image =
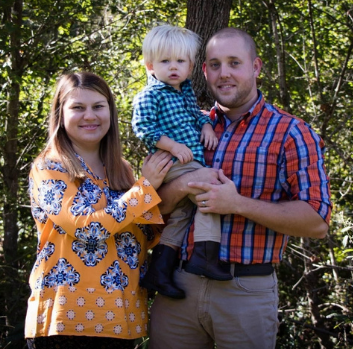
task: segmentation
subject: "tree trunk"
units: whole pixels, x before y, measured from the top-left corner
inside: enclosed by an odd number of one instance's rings
[[[277,11],[275,5],[275,0],[270,0],[267,4],[269,11],[270,19],[273,33],[274,37],[274,41],[276,50],[277,66],[278,72],[280,101],[284,110],[290,112],[290,100],[286,82],[285,62],[284,51],[284,45],[281,39],[282,36],[278,33],[277,24],[277,17],[278,19]]]
[[[204,109],[210,109],[214,102],[212,96],[208,93],[206,83],[202,69],[202,64],[205,59],[205,47],[208,40],[216,31],[228,26],[231,8],[232,4],[232,0],[187,0],[187,12],[186,27],[199,35],[202,40],[201,48],[196,58],[195,65],[193,72],[193,87],[198,100],[199,106]]]
[[[9,6],[5,11],[5,15],[12,26],[9,39],[11,67],[9,78],[10,82],[7,95],[8,95],[6,122],[6,129],[4,149],[4,159],[3,174],[5,187],[4,190],[5,194],[4,201],[3,219],[4,223],[4,237],[3,246],[5,262],[8,266],[16,266],[18,229],[17,224],[17,206],[18,184],[17,154],[18,140],[18,127],[20,88],[20,81],[22,74],[20,47],[21,40],[20,31],[22,23],[22,0],[18,0],[13,3],[11,9]]]
[[[20,94],[21,79],[23,74],[22,61],[20,50],[21,44],[21,33],[23,0],[17,0],[3,7],[3,19],[7,24],[9,49],[8,53],[9,59],[11,65],[8,70],[7,103],[5,121],[5,132],[2,143],[4,164],[1,168],[4,183],[3,194],[3,224],[4,228],[3,247],[3,254],[1,263],[5,265],[1,274],[4,290],[1,301],[0,310],[2,317],[2,324],[4,333],[12,329],[15,324],[18,323],[18,314],[22,313],[22,309],[17,309],[18,305],[16,301],[18,297],[14,297],[14,293],[18,288],[19,277],[18,270],[19,268],[17,254],[18,227],[17,223],[18,217],[18,209],[17,204],[19,180],[19,170],[17,167],[18,137]]]

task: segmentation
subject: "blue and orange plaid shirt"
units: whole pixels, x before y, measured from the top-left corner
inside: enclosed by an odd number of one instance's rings
[[[213,121],[213,126],[219,140],[218,148],[214,151],[206,150],[205,155],[206,164],[218,169],[223,169],[225,175],[234,182],[239,193],[244,196],[251,198],[275,203],[282,201],[301,200],[305,201],[329,224],[332,206],[330,198],[329,180],[326,174],[324,163],[324,145],[323,141],[306,122],[272,105],[265,103],[262,93],[258,91],[259,97],[250,111],[237,121],[231,122],[217,105],[210,112],[210,117]],[[263,263],[277,263],[281,261],[288,241],[288,236],[273,231],[242,216],[229,214],[222,216],[222,231],[220,257],[222,261],[246,264]],[[182,259],[186,259],[191,252],[193,243],[193,223],[185,237],[185,243],[182,249]]]

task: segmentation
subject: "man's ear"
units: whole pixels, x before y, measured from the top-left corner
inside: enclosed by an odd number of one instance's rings
[[[153,67],[153,63],[150,62],[145,64],[147,70],[149,74],[153,75],[154,73]]]
[[[256,57],[253,63],[253,67],[255,76],[258,77],[261,71],[262,65],[263,64],[261,59],[258,57]]]

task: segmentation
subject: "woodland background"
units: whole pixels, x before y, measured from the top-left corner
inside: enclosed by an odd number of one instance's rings
[[[141,43],[147,31],[157,24],[166,23],[187,27],[199,33],[204,41],[215,31],[226,26],[237,26],[247,31],[255,38],[264,66],[258,82],[267,100],[304,119],[323,137],[327,147],[326,164],[330,178],[334,208],[329,234],[325,240],[291,239],[282,263],[278,269],[280,296],[280,329],[276,348],[353,348],[353,224],[352,217],[353,195],[353,120],[353,3],[346,0],[188,0],[151,1],[147,0],[0,0],[0,250],[0,348],[24,348],[23,326],[29,289],[27,283],[30,271],[34,261],[37,241],[36,233],[29,206],[27,178],[31,162],[42,148],[46,137],[47,116],[56,79],[67,71],[90,70],[104,77],[115,93],[125,157],[132,163],[137,176],[146,150],[134,136],[130,125],[133,96],[146,84],[146,75],[142,64]],[[204,56],[202,48],[193,74],[194,86],[201,106],[207,108],[213,103],[207,92],[200,67]]]

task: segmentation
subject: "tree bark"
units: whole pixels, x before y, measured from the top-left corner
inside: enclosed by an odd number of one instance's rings
[[[5,263],[10,266],[15,266],[17,258],[17,240],[18,236],[17,217],[17,209],[18,179],[17,161],[19,109],[20,89],[20,81],[22,74],[22,67],[20,50],[21,38],[20,33],[22,22],[22,16],[23,0],[16,0],[12,5],[5,10],[5,15],[11,24],[13,29],[10,33],[9,41],[10,51],[11,70],[9,74],[9,78],[10,82],[7,94],[8,96],[6,122],[6,129],[4,149],[4,159],[3,174],[5,187],[4,208],[3,212],[4,224],[4,235],[3,246]]]
[[[270,1],[266,4],[269,10],[271,25],[274,37],[274,41],[276,50],[277,65],[279,86],[279,93],[280,101],[284,110],[290,112],[290,100],[287,86],[286,81],[286,76],[284,50],[284,45],[280,35],[277,28],[277,22],[278,17],[277,12],[275,5],[275,0],[268,0]]]
[[[199,105],[202,109],[210,109],[214,102],[213,97],[208,92],[206,83],[202,69],[202,64],[205,59],[205,47],[208,40],[213,34],[219,30],[228,26],[230,16],[230,12],[232,4],[232,0],[187,0],[187,12],[186,27],[196,33],[201,37],[202,41],[201,47],[196,59],[192,77],[193,86]]]

